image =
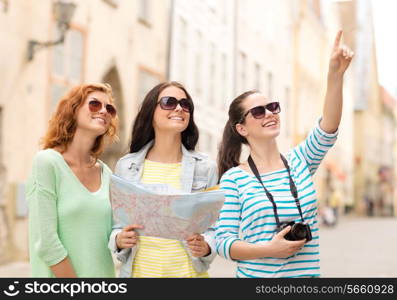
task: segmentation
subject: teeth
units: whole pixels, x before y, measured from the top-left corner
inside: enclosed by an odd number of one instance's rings
[[[103,123],[105,123],[105,120],[101,118],[95,118],[93,119],[99,120]]]
[[[174,120],[183,120],[183,118],[179,117],[172,117],[169,119]]]
[[[267,127],[271,126],[276,125],[276,122],[270,122],[266,124],[265,127]]]

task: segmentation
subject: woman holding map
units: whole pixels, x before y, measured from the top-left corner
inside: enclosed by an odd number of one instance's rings
[[[176,82],[164,82],[156,86],[146,95],[133,125],[130,147],[130,153],[121,158],[116,165],[115,174],[131,182],[139,182],[145,184],[166,184],[174,189],[189,193],[203,190],[217,184],[217,165],[205,155],[194,150],[197,143],[199,134],[193,118],[194,107],[191,97],[183,86]],[[194,233],[184,241],[146,236],[138,236],[136,229],[141,229],[140,224],[132,224],[123,228],[116,224],[113,229],[108,246],[122,263],[119,277],[208,277],[207,271],[216,254],[214,240],[214,230],[208,230],[202,235]]]
[[[102,162],[98,158],[104,150],[106,143],[116,139],[117,117],[111,87],[104,84],[83,84],[73,88],[60,101],[42,141],[43,149],[34,156],[32,171],[26,187],[26,195],[29,206],[29,245],[32,277],[114,277],[115,273],[111,253],[107,247],[108,239],[112,229],[112,216],[109,198],[109,186],[111,170]]]

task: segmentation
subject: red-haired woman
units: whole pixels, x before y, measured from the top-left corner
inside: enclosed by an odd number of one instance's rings
[[[114,267],[112,257],[107,245],[112,226],[112,216],[109,198],[109,182],[111,171],[105,164],[98,159],[107,142],[112,142],[117,138],[116,134],[118,122],[111,87],[105,84],[84,84],[73,88],[59,103],[55,113],[49,122],[49,126],[42,143],[44,148],[36,154],[33,163],[32,172],[27,184],[27,196],[29,207],[29,236],[30,260],[33,277],[114,277]]]

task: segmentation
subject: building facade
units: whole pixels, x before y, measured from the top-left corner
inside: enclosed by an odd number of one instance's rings
[[[0,261],[22,258],[27,258],[27,206],[24,195],[24,184],[30,173],[32,158],[40,148],[39,141],[46,131],[47,123],[61,96],[74,84],[93,82],[109,82],[113,88],[120,119],[120,142],[109,148],[101,158],[112,168],[119,157],[127,152],[131,125],[144,94],[153,86],[167,77],[167,69],[170,1],[125,1],[107,0],[75,1],[76,7],[64,43],[35,51],[33,59],[28,59],[28,41],[33,40],[43,42],[56,40],[59,34],[53,12],[53,0],[25,1],[9,1],[0,12],[0,32],[2,47],[0,47],[0,79],[2,83],[0,94],[0,121],[1,127],[0,150],[1,155],[0,174],[2,198],[0,196]]]
[[[393,203],[395,203],[393,176],[396,164],[394,151],[396,142],[395,129],[394,100],[379,84],[377,66],[375,40],[371,2],[367,0],[353,1],[338,3],[343,26],[350,28],[351,32],[347,36],[356,54],[352,68],[353,78],[352,82],[353,108],[353,144],[354,148],[352,159],[354,163],[353,173],[353,205],[356,212],[363,215],[375,215],[384,216],[393,214]]]
[[[219,0],[220,1],[208,0],[201,1],[195,0],[173,0],[169,71],[169,79],[179,81],[184,84],[193,98],[195,106],[195,121],[200,129],[199,150],[209,154],[212,159],[216,159],[217,149],[227,117],[228,104],[233,97],[234,73],[234,38],[235,1]]]

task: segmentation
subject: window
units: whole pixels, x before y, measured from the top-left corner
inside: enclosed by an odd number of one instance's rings
[[[262,74],[261,65],[260,67],[259,63],[255,63],[255,88],[259,91],[261,91],[262,87],[261,86],[262,78]]]
[[[52,51],[51,82],[51,111],[55,108],[60,99],[69,88],[82,82],[83,81],[84,49],[84,35],[82,31],[72,28],[66,33],[65,42],[54,47]],[[54,36],[58,37],[60,33],[55,30]]]
[[[53,74],[57,76],[63,77],[65,74],[64,67],[65,69],[65,57],[65,48],[64,44],[59,44],[53,48],[53,52],[52,69]]]
[[[198,151],[205,152],[206,154],[210,154],[212,152],[213,140],[211,135],[208,131],[203,129],[204,130],[200,130],[199,147]]]
[[[83,67],[82,69],[83,59],[83,43],[84,41],[82,32],[72,29],[67,32],[64,44],[60,44],[54,47],[52,69],[53,75],[58,77],[67,78],[73,81],[78,82],[82,81],[82,75]]]
[[[61,99],[61,97],[63,97],[67,91],[69,87],[67,84],[66,84],[54,82],[51,85],[51,109],[54,110],[56,106]]]
[[[138,85],[138,99],[137,103],[141,103],[148,92],[156,85],[160,83],[160,77],[153,73],[144,69],[140,68],[139,70],[138,79],[139,84]]]
[[[284,118],[284,125],[286,138],[290,136],[290,126],[291,122],[289,113],[290,111],[290,104],[291,106],[290,99],[290,88],[288,87],[285,88],[285,93],[284,98],[285,98],[283,102],[284,103],[282,107],[281,108],[283,112]]]
[[[202,137],[201,142],[202,143],[200,151],[202,151],[208,154],[212,152],[212,138],[211,134],[207,131],[205,131],[199,135]]]
[[[273,95],[273,76],[272,72],[268,72],[267,76],[268,92],[268,99],[272,99]]]
[[[71,30],[69,35],[70,43],[70,48],[69,57],[68,61],[70,65],[69,72],[69,76],[73,81],[77,82],[81,81],[83,68],[82,69],[83,61],[83,36],[80,31],[73,30],[75,31]]]
[[[207,133],[207,153],[211,153],[212,151],[213,143],[213,139],[211,134],[209,133]]]
[[[202,88],[202,52],[201,54],[202,48],[203,38],[201,32],[197,31],[196,34],[196,44],[195,63],[196,65],[194,75],[194,81],[195,91],[197,96],[201,96]]]
[[[138,17],[139,21],[140,21],[147,25],[150,25],[150,9],[151,1],[149,0],[138,0]]]
[[[179,72],[178,77],[181,82],[186,82],[187,56],[187,26],[186,22],[184,19],[180,18],[180,22],[179,43],[179,59],[177,60],[179,64]]]
[[[215,91],[216,71],[216,52],[215,45],[216,44],[212,43],[210,45],[210,67],[209,72],[210,70],[209,79],[209,94],[208,99],[210,102],[211,103],[215,104],[217,100],[215,96]]]
[[[221,101],[223,102],[225,110],[226,109],[228,108],[229,99],[227,99],[228,95],[227,90],[228,90],[228,86],[227,84],[228,80],[227,65],[227,57],[225,53],[222,53],[221,63],[222,65],[222,70],[221,87],[220,87],[222,95],[221,97],[222,97]]]
[[[222,3],[222,20],[223,24],[227,24],[228,18],[228,10],[229,0],[223,0]]]
[[[240,81],[239,83],[240,89],[239,93],[243,92],[246,88],[247,83],[246,82],[246,63],[247,65],[246,59],[247,61],[245,53],[241,52],[240,53],[240,77]]]

